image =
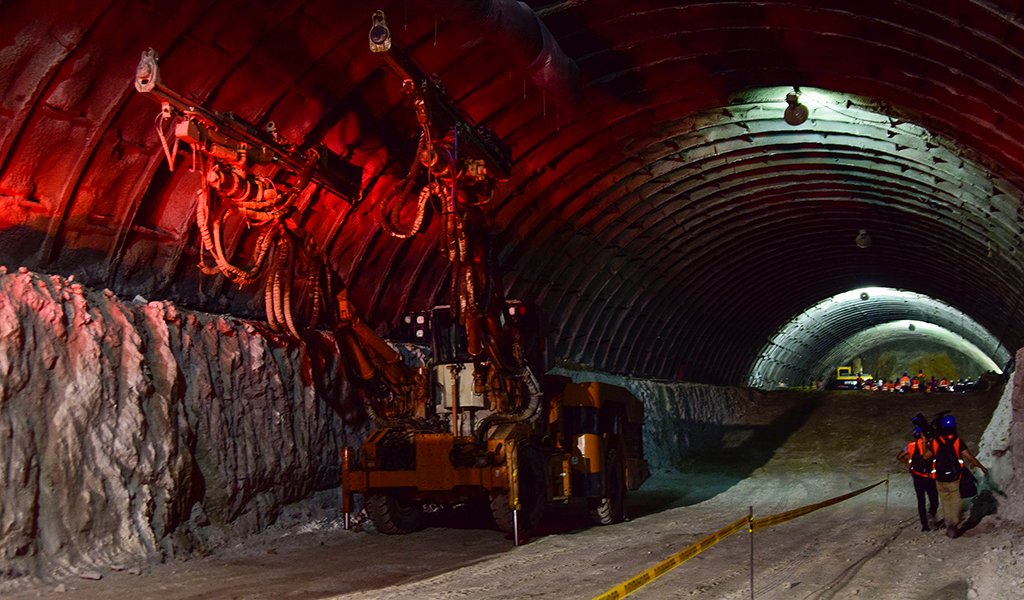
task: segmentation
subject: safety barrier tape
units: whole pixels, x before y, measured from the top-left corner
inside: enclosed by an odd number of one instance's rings
[[[623,598],[655,580],[671,570],[715,545],[746,526],[751,535],[757,529],[762,529],[777,525],[823,508],[846,500],[866,492],[888,481],[884,479],[878,482],[855,491],[817,503],[801,507],[759,519],[752,519],[749,514],[710,534],[653,566],[598,596],[593,600],[617,600]]]
[[[595,600],[616,600],[624,597],[663,575],[675,567],[690,559],[716,544],[736,531],[743,528],[749,524],[749,516],[744,516],[716,532],[709,535],[623,583],[595,598]]]
[[[777,525],[823,508],[846,500],[870,490],[888,481],[884,479],[878,482],[847,494],[829,499],[818,503],[801,507],[766,517],[752,520],[752,530],[762,529]]]

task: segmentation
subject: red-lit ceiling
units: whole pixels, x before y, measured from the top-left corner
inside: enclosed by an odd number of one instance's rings
[[[470,13],[487,1],[145,1],[73,2],[17,0],[0,4],[0,162],[0,258],[9,265],[71,275],[126,297],[168,298],[202,309],[260,316],[262,296],[198,274],[194,218],[198,178],[184,159],[169,173],[153,124],[159,106],[132,88],[135,65],[148,46],[159,51],[163,82],[196,103],[262,125],[272,119],[286,138],[304,144],[322,139],[363,171],[361,201],[318,193],[300,218],[353,288],[354,299],[371,322],[386,330],[402,312],[444,302],[448,264],[437,251],[437,226],[405,242],[380,231],[375,203],[406,170],[415,145],[412,111],[402,101],[400,80],[366,46],[372,13],[384,9],[395,38],[427,69],[438,74],[463,111],[511,144],[514,169],[489,206],[510,296],[539,300],[551,317],[554,356],[618,372],[726,383],[743,383],[767,338],[796,314],[832,294],[867,285],[909,289],[941,300],[974,317],[1008,348],[1024,347],[1021,186],[1024,181],[1024,33],[1020,2],[926,1],[763,1],[666,2],[607,0],[529,3],[579,70],[582,98],[574,107],[564,98],[573,81],[533,81],[524,67],[540,43],[535,31],[495,32]],[[889,123],[850,123],[820,111],[798,128],[760,111],[756,88],[797,85],[864,100]],[[859,250],[853,240],[860,228],[869,230],[874,245]],[[925,127],[939,138],[902,127],[904,121]]]

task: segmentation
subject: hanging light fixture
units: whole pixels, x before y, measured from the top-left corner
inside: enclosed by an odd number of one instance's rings
[[[860,229],[855,239],[855,243],[858,248],[864,249],[869,248],[872,244],[872,240],[870,235],[866,229]]]
[[[384,12],[378,9],[372,16],[372,26],[369,33],[369,44],[371,52],[378,53],[386,52],[390,50],[392,44],[390,31],[388,27]]]
[[[799,87],[794,87],[793,91],[788,93],[786,96],[787,107],[784,113],[784,118],[785,122],[792,126],[797,126],[803,124],[807,119],[809,115],[808,108],[799,102]]]

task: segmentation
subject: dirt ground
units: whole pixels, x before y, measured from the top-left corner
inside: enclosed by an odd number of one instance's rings
[[[1001,520],[995,511],[1000,495],[987,487],[965,514],[970,527],[956,540],[938,531],[920,532],[910,477],[894,457],[911,430],[910,416],[952,409],[961,423],[961,435],[975,450],[999,395],[897,395],[862,392],[771,393],[759,410],[728,430],[720,446],[699,457],[682,473],[658,473],[629,498],[630,521],[608,527],[589,527],[575,505],[553,507],[538,533],[518,548],[469,509],[434,514],[428,528],[407,536],[386,536],[366,529],[345,531],[337,517],[284,530],[268,531],[207,558],[153,565],[134,575],[126,570],[91,574],[102,579],[70,578],[12,584],[0,589],[0,596],[14,600],[42,597],[81,600],[144,598],[168,600],[239,598],[452,599],[592,598],[753,510],[755,518],[813,503],[889,478],[889,482],[850,500],[754,534],[741,531],[632,594],[631,598],[743,599],[751,597],[751,543],[753,547],[753,597],[785,599],[895,598],[928,600],[1019,599],[1024,588],[1024,527]]]

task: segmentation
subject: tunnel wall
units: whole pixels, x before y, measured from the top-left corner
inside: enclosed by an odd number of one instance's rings
[[[569,376],[575,381],[601,381],[626,388],[643,402],[645,411],[644,434],[645,455],[652,470],[674,470],[680,468],[688,458],[698,456],[706,449],[720,446],[726,426],[751,410],[763,393],[755,389],[658,380],[637,379],[589,371],[577,371],[554,369],[554,373]]]
[[[315,490],[333,487],[338,480],[339,413],[319,398],[317,387],[336,398],[336,347],[322,339],[324,353],[284,342],[256,324],[219,316],[184,312],[167,302],[121,301],[109,291],[94,292],[64,278],[0,271],[0,579],[42,571],[75,573],[95,565],[131,564],[183,553],[198,553],[232,535],[259,530],[274,520],[283,504],[309,497]]]
[[[123,301],[107,290],[97,292],[66,278],[0,270],[0,579],[45,572],[81,573],[94,568],[138,564],[169,556],[200,554],[237,535],[259,531],[276,519],[287,504],[309,498],[315,491],[335,488],[338,480],[337,451],[342,442],[355,445],[365,433],[365,413],[334,399],[352,397],[346,384],[334,374],[341,372],[333,340],[315,336],[312,347],[288,343],[258,323],[183,310],[170,302]],[[575,379],[602,380],[627,387],[646,404],[645,450],[652,469],[672,469],[692,453],[719,440],[723,423],[748,410],[759,392],[745,389],[631,379],[587,372],[571,372]]]
[[[979,445],[978,459],[990,470],[990,478],[996,486],[994,497],[1000,517],[1024,523],[1024,485],[1020,477],[1024,472],[1024,369],[1015,368],[998,405]],[[1024,348],[1016,352],[1015,365],[1024,365]]]

